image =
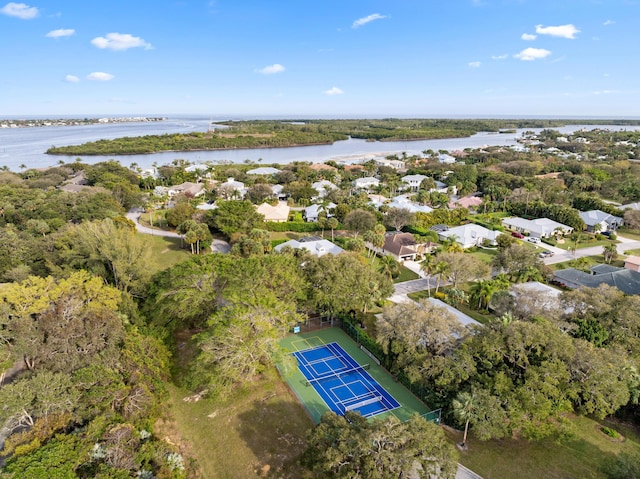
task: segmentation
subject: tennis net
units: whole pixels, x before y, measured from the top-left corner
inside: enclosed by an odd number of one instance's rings
[[[352,404],[344,407],[345,412],[348,411],[360,408],[374,403],[381,402],[383,398],[380,396],[374,396],[372,398],[358,402],[359,403]]]
[[[339,371],[324,375],[309,379],[307,379],[306,384],[308,386],[319,382],[336,378],[356,372],[368,370],[370,365],[368,363],[363,365],[359,366],[346,370]]]

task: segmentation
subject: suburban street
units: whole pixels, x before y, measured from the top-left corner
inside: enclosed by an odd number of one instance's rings
[[[543,259],[543,262],[548,265],[564,262],[582,257],[598,255],[602,254],[603,250],[603,246],[597,246],[577,249],[575,255],[572,252],[542,243],[539,246],[540,250],[547,250],[553,252],[553,256]],[[625,252],[629,250],[640,249],[640,241],[633,240],[618,235],[617,240],[621,242],[617,244],[617,250],[619,254],[625,254]]]
[[[156,236],[171,238],[180,238],[180,235],[174,232],[161,230],[147,227],[139,223],[139,220],[143,212],[142,210],[135,208],[126,213],[127,218],[135,223],[137,231],[141,233]],[[231,247],[228,242],[214,238],[211,245],[211,251],[214,253],[218,252],[221,253],[227,253],[230,251]]]

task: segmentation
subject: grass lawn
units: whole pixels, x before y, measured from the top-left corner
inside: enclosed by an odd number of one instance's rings
[[[624,227],[619,229],[618,228],[617,233],[622,236],[636,241],[640,241],[640,230],[636,230]]]
[[[420,279],[419,275],[400,264],[399,269],[399,273],[398,277],[392,279],[394,283],[399,283],[416,279]],[[380,257],[375,256],[372,258],[368,258],[367,261],[372,263],[374,269],[379,270]]]
[[[599,264],[606,264],[603,255],[595,255],[593,256],[587,256],[583,257],[589,262],[587,268]],[[574,267],[572,264],[573,260],[563,262],[546,265],[553,271],[556,271],[568,268]],[[624,267],[624,260],[619,259],[609,263],[613,266],[620,267]]]
[[[151,261],[148,265],[148,269],[153,273],[166,269],[178,263],[186,260],[192,255],[185,249],[180,248],[180,238],[169,238],[143,234],[140,235],[148,244],[148,246],[151,250]]]
[[[516,478],[521,479],[565,479],[574,478],[597,479],[606,478],[602,470],[610,459],[621,452],[640,453],[640,439],[638,431],[627,425],[606,421],[597,422],[586,417],[576,417],[571,420],[575,437],[562,441],[548,439],[536,442],[508,439],[480,442],[471,437],[468,441],[469,449],[460,453],[460,462],[486,479]],[[600,431],[601,424],[613,428],[624,436],[624,440],[610,438]],[[458,442],[462,440],[462,433],[447,432],[448,437]]]
[[[492,263],[493,259],[498,253],[497,249],[490,249],[478,248],[477,250],[469,254],[473,256],[490,265]]]
[[[244,389],[237,391],[225,401],[204,399],[192,403],[182,400],[190,394],[174,386],[169,387],[171,411],[175,421],[174,425],[191,455],[198,463],[201,479],[217,478],[240,479],[263,477],[294,478],[306,477],[296,462],[305,448],[307,431],[314,425],[275,370],[270,370],[264,379],[247,383]]]

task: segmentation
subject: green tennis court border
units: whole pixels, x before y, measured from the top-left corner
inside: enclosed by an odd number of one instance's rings
[[[403,422],[409,419],[416,414],[423,415],[431,410],[401,384],[395,381],[388,372],[371,360],[348,335],[338,328],[333,327],[307,333],[293,334],[281,340],[280,345],[285,351],[289,353],[332,342],[336,342],[354,359],[361,365],[370,364],[368,372],[380,385],[400,403],[401,407],[375,416],[371,419],[384,418],[390,415],[394,415]],[[296,366],[287,374],[282,375],[316,424],[320,422],[321,416],[330,410],[312,386],[306,386],[306,379]],[[282,372],[285,368],[277,368]]]

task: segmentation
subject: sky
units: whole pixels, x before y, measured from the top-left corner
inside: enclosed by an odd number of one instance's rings
[[[0,1],[0,116],[111,115],[204,115],[222,119],[240,116],[340,117],[502,117],[509,116],[594,117],[640,117],[640,0],[323,0],[90,0],[30,0],[26,3]]]

